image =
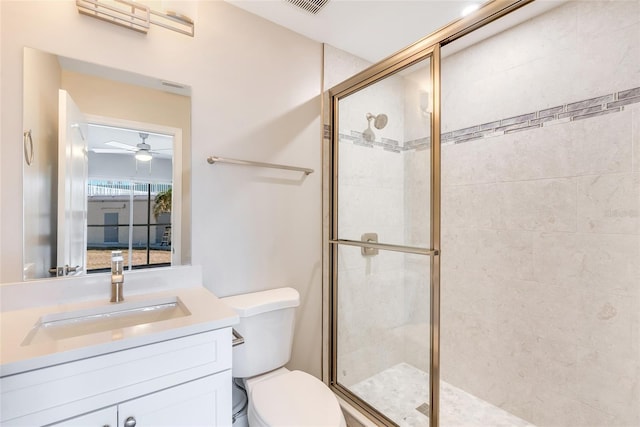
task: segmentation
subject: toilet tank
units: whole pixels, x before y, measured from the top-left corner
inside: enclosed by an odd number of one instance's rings
[[[248,378],[265,373],[283,366],[290,360],[294,329],[295,309],[299,304],[299,294],[294,288],[280,288],[271,290],[245,294],[222,298],[223,301],[238,313],[241,322],[233,328],[244,337],[244,343],[233,348],[233,355],[232,376],[238,378]]]

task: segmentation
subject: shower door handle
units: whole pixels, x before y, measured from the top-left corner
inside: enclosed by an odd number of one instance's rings
[[[50,275],[58,277],[62,276],[66,276],[70,273],[77,273],[81,271],[82,267],[78,265],[74,266],[64,265],[66,266],[54,267],[53,267],[48,270],[50,274]]]
[[[378,233],[364,233],[361,237],[362,242],[374,243],[378,243]],[[379,254],[379,249],[372,247],[361,247],[361,254],[364,256],[374,256]]]

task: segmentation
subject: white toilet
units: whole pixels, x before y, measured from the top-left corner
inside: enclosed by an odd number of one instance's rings
[[[238,412],[233,427],[241,427],[247,423],[251,427],[301,427],[305,426],[324,427],[346,427],[345,420],[336,397],[322,381],[302,371],[290,371],[283,367],[290,359],[294,327],[295,309],[299,304],[299,293],[293,288],[280,288],[267,291],[239,295],[221,299],[227,304],[236,310],[240,318],[240,323],[234,327],[244,337],[245,343],[233,348],[234,406],[234,413]],[[246,417],[240,410],[246,401],[240,384],[244,387],[248,400]]]

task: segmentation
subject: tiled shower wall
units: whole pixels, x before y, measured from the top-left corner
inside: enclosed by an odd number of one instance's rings
[[[442,379],[536,424],[559,426],[640,426],[640,251],[640,17],[640,1],[570,2],[443,59],[442,238]],[[344,311],[360,310],[362,316],[350,331],[342,331],[344,348],[350,348],[344,379],[347,385],[374,374],[397,357],[427,372],[428,304],[428,284],[419,282],[428,270],[409,255],[385,262],[365,259],[353,248],[351,269],[361,288],[354,288]],[[413,203],[423,190],[414,184],[429,178],[419,166],[430,157],[429,139],[422,135],[382,135],[371,148],[355,144],[364,123],[341,130],[356,150],[377,150],[380,156],[403,158],[403,227],[407,244],[421,245],[428,240],[428,206]],[[369,318],[390,309],[377,330],[365,321],[367,309]],[[403,348],[382,360],[381,352],[395,343]],[[395,160],[380,160],[376,167],[399,168]],[[403,286],[382,290],[384,281],[398,283],[399,276]],[[374,300],[364,298],[374,289],[380,292]],[[367,153],[352,157],[368,163]],[[413,218],[424,217],[425,225],[414,222]],[[375,282],[379,288],[367,286],[367,280]]]
[[[443,60],[442,237],[442,379],[533,423],[554,426],[640,426],[640,161],[640,1],[570,2]]]
[[[639,218],[640,206],[640,173],[632,168],[632,126],[638,127],[640,111],[636,108],[620,113],[473,142],[443,147],[442,256],[442,376],[446,381],[539,425],[638,425],[638,411],[639,343],[640,251]]]
[[[542,15],[535,17],[452,55],[446,56],[457,47],[455,42],[443,47],[442,82],[442,106],[449,115],[443,116],[442,131],[444,133],[505,118],[517,116],[640,86],[638,31],[639,7],[638,0],[614,0],[610,1],[570,1]],[[526,12],[528,6],[521,10]]]

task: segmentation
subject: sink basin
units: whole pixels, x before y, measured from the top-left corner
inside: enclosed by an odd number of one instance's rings
[[[22,346],[54,341],[102,332],[117,330],[186,316],[191,314],[179,297],[166,297],[157,299],[116,303],[108,303],[96,307],[74,311],[47,314],[42,316],[30,331],[22,343]]]

